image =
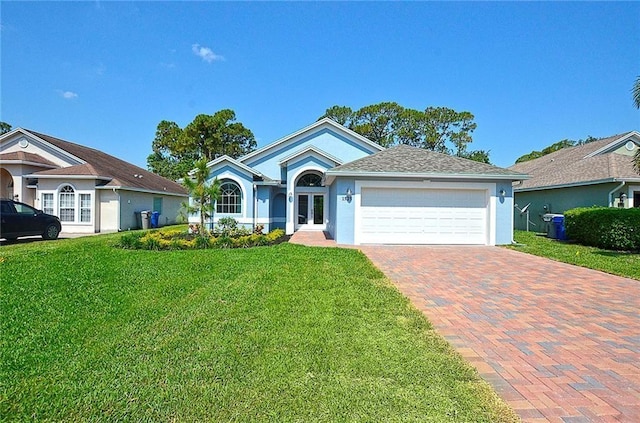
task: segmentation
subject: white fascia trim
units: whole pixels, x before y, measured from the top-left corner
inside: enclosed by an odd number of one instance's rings
[[[335,178],[339,176],[350,177],[364,177],[387,178],[412,178],[435,179],[461,179],[484,180],[509,180],[514,181],[530,179],[529,175],[520,174],[504,175],[478,174],[453,174],[431,173],[390,172],[368,172],[346,171],[338,171],[328,170],[324,173],[327,177],[327,184],[331,184]]]
[[[239,161],[244,162],[261,154],[273,148],[290,140],[305,134],[325,125],[329,126],[338,131],[348,134],[348,135],[357,139],[363,143],[379,151],[385,150],[385,148],[357,133],[339,124],[328,118],[324,118],[291,134],[277,140],[238,159]]]
[[[71,158],[77,161],[81,164],[86,164],[86,161],[52,144],[30,132],[22,128],[16,128],[15,130],[11,131],[5,135],[13,134],[19,132],[26,136],[37,140],[45,144],[54,150],[59,152],[66,156]]]
[[[640,134],[636,131],[632,131],[625,134],[601,148],[583,157],[584,159],[592,157],[598,155],[611,149],[617,145],[617,144],[621,144],[629,138],[635,135],[635,136],[640,138]]]
[[[314,153],[331,161],[337,165],[344,164],[341,160],[319,149],[314,146],[309,146],[299,150],[292,154],[284,158],[277,163],[281,166],[286,164],[296,158],[303,156],[308,152]]]
[[[95,188],[95,190],[116,190],[138,192],[143,193],[163,195],[182,197],[189,198],[188,194],[183,194],[164,191],[149,190],[140,188],[136,188],[121,186],[100,186]]]
[[[263,175],[259,172],[252,168],[234,159],[227,155],[224,155],[207,163],[207,167],[210,168],[219,164],[226,161],[235,166],[247,172],[256,176],[262,177]],[[195,168],[187,174],[192,175],[195,173]]]
[[[514,192],[518,192],[539,191],[551,189],[569,188],[573,187],[595,185],[606,183],[623,182],[629,182],[631,183],[640,182],[640,177],[638,178],[610,178],[591,181],[584,181],[572,183],[564,184],[560,184],[545,186],[534,187],[524,188],[513,188]]]
[[[32,174],[22,175],[25,177],[35,179],[64,179],[85,180],[101,180],[110,181],[114,178],[104,176],[88,175],[40,175],[36,173]]]
[[[29,165],[46,168],[52,169],[56,169],[60,167],[58,166],[50,165],[41,163],[28,161],[18,160],[0,160],[0,164],[8,164],[25,165]]]

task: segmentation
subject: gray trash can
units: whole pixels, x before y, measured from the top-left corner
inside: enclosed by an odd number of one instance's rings
[[[147,210],[141,212],[142,229],[148,229],[152,226],[150,224],[151,218],[151,211]]]
[[[547,238],[558,239],[559,234],[558,233],[558,227],[555,223],[556,218],[561,217],[565,217],[561,214],[546,213],[542,216],[542,220],[547,223]]]
[[[141,229],[142,227],[142,223],[141,212],[139,211],[135,211],[134,213],[136,224],[135,229]]]

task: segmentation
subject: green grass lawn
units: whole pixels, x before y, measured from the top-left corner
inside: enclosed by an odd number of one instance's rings
[[[514,414],[432,328],[422,315],[356,249],[312,248],[287,244],[243,250],[135,251],[113,248],[120,235],[114,235],[0,246],[0,334],[0,420],[98,421],[440,421],[485,422],[518,421]]]
[[[554,240],[543,236],[537,235],[533,232],[515,231],[515,241],[521,245],[508,246],[510,248],[527,253],[545,257],[559,261],[602,271],[613,274],[640,280],[640,254],[635,253],[611,251],[593,247],[584,246],[573,243]]]

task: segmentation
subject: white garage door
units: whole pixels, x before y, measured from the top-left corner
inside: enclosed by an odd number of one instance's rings
[[[457,190],[374,188],[362,188],[360,210],[359,243],[411,244],[487,244],[487,190]]]

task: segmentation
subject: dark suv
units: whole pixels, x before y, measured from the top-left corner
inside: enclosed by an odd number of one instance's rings
[[[43,239],[57,239],[61,229],[61,224],[58,217],[43,212],[23,203],[18,202],[8,199],[0,199],[0,238],[4,238],[8,240],[14,240],[19,237],[26,236],[41,235]]]

